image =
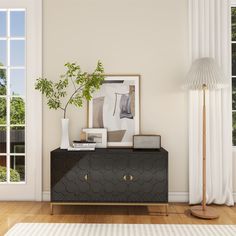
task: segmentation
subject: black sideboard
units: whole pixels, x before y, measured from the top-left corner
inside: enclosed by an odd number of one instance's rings
[[[159,150],[134,150],[130,148],[108,148],[106,149],[97,149],[94,151],[70,151],[58,149],[51,152],[51,211],[53,214],[53,205],[142,205],[162,205],[166,206],[166,214],[168,209],[168,152],[162,148]]]

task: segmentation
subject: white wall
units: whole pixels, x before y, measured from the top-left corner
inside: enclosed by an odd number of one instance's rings
[[[107,73],[141,73],[141,127],[142,133],[154,133],[161,134],[163,147],[169,151],[169,191],[188,191],[188,164],[187,107],[187,93],[181,89],[181,84],[187,71],[188,51],[187,0],[98,0],[44,0],[43,63],[43,73],[45,77],[56,80],[64,70],[63,66],[66,61],[78,61],[84,70],[91,71],[95,65],[97,60],[101,59],[104,64]],[[59,111],[48,110],[44,100],[43,117],[43,190],[48,192],[50,184],[49,176],[49,163],[50,151],[58,147],[60,143],[60,119],[63,114]],[[81,128],[86,126],[86,104],[83,109],[70,108],[68,115],[70,119],[70,132],[71,140],[77,139]]]

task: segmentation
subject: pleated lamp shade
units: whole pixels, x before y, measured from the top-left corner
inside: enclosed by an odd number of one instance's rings
[[[226,87],[229,85],[229,80],[225,77],[223,72],[213,58],[205,57],[206,58],[201,58],[194,61],[187,75],[186,82],[184,86],[185,89],[194,90],[201,90],[205,85],[207,89],[218,89]]]

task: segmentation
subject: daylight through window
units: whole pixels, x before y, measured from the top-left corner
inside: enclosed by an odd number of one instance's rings
[[[26,44],[25,9],[0,9],[0,182],[25,182],[25,123],[26,81],[26,51],[25,46]]]

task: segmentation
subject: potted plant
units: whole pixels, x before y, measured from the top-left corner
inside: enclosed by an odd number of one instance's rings
[[[92,97],[92,93],[100,88],[101,85],[104,80],[104,69],[102,64],[99,60],[95,69],[92,73],[82,72],[80,66],[75,63],[65,63],[66,70],[66,74],[60,76],[60,80],[58,82],[54,82],[45,78],[38,78],[36,84],[35,89],[40,91],[47,99],[47,104],[50,109],[59,109],[63,111],[63,117],[61,121],[62,125],[62,132],[60,149],[67,149],[69,146],[69,137],[68,130],[69,120],[67,117],[67,109],[69,105],[74,105],[77,107],[82,107],[84,99],[85,100],[89,101]],[[73,86],[73,92],[69,95],[67,90],[71,86]]]

